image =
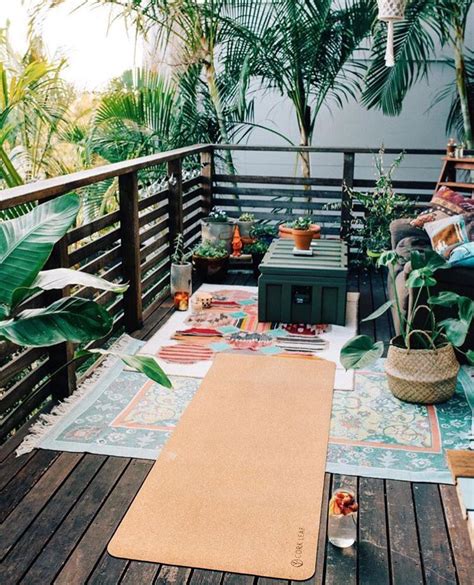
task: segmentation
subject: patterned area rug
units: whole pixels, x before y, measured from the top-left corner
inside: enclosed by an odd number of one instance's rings
[[[348,293],[346,326],[328,325],[290,325],[282,323],[258,323],[258,291],[257,287],[212,285],[206,284],[200,287],[199,292],[210,292],[213,296],[213,307],[197,312],[175,312],[165,324],[146,344],[139,352],[155,355],[168,375],[204,377],[211,365],[214,356],[218,353],[256,353],[288,357],[323,358],[337,363],[335,389],[352,390],[354,375],[352,371],[346,372],[339,363],[340,348],[356,333],[359,293]]]
[[[444,455],[444,449],[463,449],[468,448],[474,402],[474,383],[465,370],[461,370],[456,395],[448,402],[438,406],[419,406],[400,402],[389,392],[381,361],[372,371],[357,372],[354,392],[334,391],[330,444],[326,470],[337,473],[415,481],[452,483]],[[35,447],[48,449],[153,459],[158,455],[199,386],[200,378],[172,377],[175,389],[170,392],[137,373],[126,371],[118,361],[108,362],[100,374],[79,391],[79,395],[40,420],[20,447],[18,453],[28,452]],[[132,342],[129,350],[138,348],[139,342]]]

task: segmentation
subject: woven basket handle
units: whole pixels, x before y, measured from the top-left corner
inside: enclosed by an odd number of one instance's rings
[[[410,345],[411,339],[411,335],[414,333],[419,333],[425,336],[428,340],[432,346],[434,351],[436,352],[437,350],[436,346],[431,338],[427,332],[423,330],[415,329],[408,333],[406,340],[408,353],[411,349]]]

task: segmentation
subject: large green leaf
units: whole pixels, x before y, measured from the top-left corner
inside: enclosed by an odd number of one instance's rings
[[[53,345],[65,341],[69,341],[78,343],[87,342],[101,338],[110,332],[113,324],[112,319],[105,309],[93,301],[73,297],[58,300],[45,308],[24,311],[15,318],[0,323],[0,338],[5,338],[19,345],[40,347]]]
[[[458,347],[462,346],[465,340],[468,333],[469,327],[468,323],[465,321],[452,318],[449,318],[444,320],[439,323],[440,327],[443,329],[445,334],[447,338],[454,346]]]
[[[173,388],[172,383],[159,365],[157,360],[155,357],[147,355],[132,355],[101,349],[92,349],[90,350],[84,350],[76,353],[76,357],[86,356],[91,354],[112,355],[120,358],[128,366],[144,374],[151,379],[161,385],[167,388]]]
[[[363,335],[358,335],[347,342],[341,350],[340,356],[340,360],[343,366],[346,370],[351,369],[360,369],[368,366],[382,356],[384,349],[384,345],[382,341],[374,342],[369,336]]]
[[[124,283],[114,283],[88,273],[78,271],[64,268],[58,268],[39,272],[37,276],[28,289],[22,288],[15,290],[12,299],[14,306],[30,292],[39,289],[45,290],[62,289],[67,286],[76,285],[119,293],[123,293],[128,288],[128,284]]]
[[[72,194],[68,194],[40,205],[29,213],[15,219],[0,223],[0,318],[8,316],[12,302],[13,292],[18,288],[30,286],[48,259],[55,243],[62,238],[74,221],[81,205],[78,196]]]
[[[371,314],[362,320],[363,322],[376,319],[382,315],[390,308],[394,305],[396,301],[394,300],[388,300],[377,309]]]
[[[474,350],[468,350],[466,354],[466,356],[468,360],[469,364],[474,366]]]

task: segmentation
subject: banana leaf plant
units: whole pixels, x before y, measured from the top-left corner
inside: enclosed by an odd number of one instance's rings
[[[474,349],[468,349],[466,353],[460,350],[465,341],[474,317],[474,300],[453,292],[443,291],[434,297],[431,293],[431,289],[438,284],[434,274],[437,270],[451,267],[441,256],[432,251],[421,252],[413,251],[410,258],[412,268],[406,282],[406,288],[414,289],[412,295],[414,299],[406,315],[402,311],[395,280],[396,276],[395,267],[401,258],[393,251],[386,251],[379,257],[378,265],[387,267],[394,292],[394,299],[387,301],[362,321],[370,321],[378,318],[394,306],[400,323],[400,335],[393,339],[392,343],[407,350],[409,335],[412,339],[411,346],[417,349],[427,349],[451,343],[458,351],[465,354],[469,362],[474,364]],[[360,369],[366,367],[381,357],[384,351],[384,345],[382,341],[375,342],[369,335],[358,335],[347,342],[341,350],[340,359],[343,366],[347,369]],[[457,310],[457,317],[451,317],[438,321],[432,309],[436,305]],[[419,334],[420,327],[415,325],[415,318],[420,313],[426,315],[425,327]]]
[[[95,301],[75,296],[61,298],[44,307],[25,310],[24,304],[40,291],[59,289],[76,285],[120,293],[125,291],[129,285],[114,283],[90,274],[64,268],[43,270],[54,246],[74,223],[80,208],[80,201],[77,195],[67,194],[37,206],[30,212],[17,218],[0,223],[0,341],[8,341],[22,346],[37,347],[48,347],[64,342],[83,344],[102,338],[112,331],[113,320],[106,310]],[[111,354],[121,358],[123,362],[167,388],[171,388],[171,383],[153,356],[136,356],[97,349],[77,351],[74,360],[94,354]]]

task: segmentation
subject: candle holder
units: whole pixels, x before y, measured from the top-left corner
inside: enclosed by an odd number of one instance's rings
[[[176,310],[181,311],[187,311],[189,307],[189,292],[181,291],[177,291],[174,295],[174,306]]]

